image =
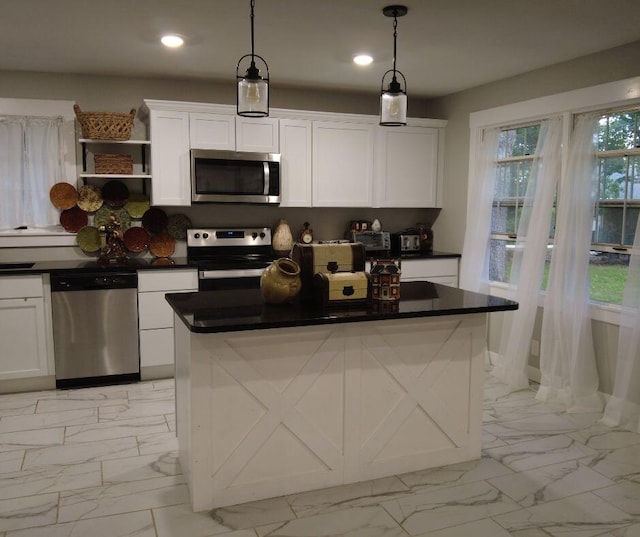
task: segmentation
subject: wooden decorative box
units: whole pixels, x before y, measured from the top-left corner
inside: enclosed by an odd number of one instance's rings
[[[324,306],[339,305],[346,305],[366,302],[368,298],[368,278],[366,272],[361,271],[357,272],[319,273],[314,274],[313,281],[316,301]]]
[[[300,298],[304,300],[310,300],[314,298],[314,291],[313,278],[315,274],[327,274],[345,272],[357,272],[365,270],[365,249],[363,244],[359,243],[317,244],[305,244],[295,243],[292,248],[291,257],[301,268],[301,280],[302,286]]]

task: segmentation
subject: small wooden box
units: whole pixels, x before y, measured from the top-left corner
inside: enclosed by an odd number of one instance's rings
[[[318,244],[306,244],[295,243],[292,249],[291,257],[302,268],[300,273],[302,286],[300,298],[309,300],[314,298],[314,289],[313,278],[315,274],[322,273],[358,272],[365,270],[365,250],[364,245],[360,243]]]
[[[335,305],[345,305],[361,303],[368,301],[368,277],[366,273],[362,271],[356,272],[324,273],[318,273],[314,275],[313,279],[316,301],[320,303],[324,306]]]

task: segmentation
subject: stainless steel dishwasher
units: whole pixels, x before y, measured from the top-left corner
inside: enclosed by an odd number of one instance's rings
[[[51,272],[51,289],[56,381],[57,388],[65,388],[134,381],[140,380],[137,293],[137,274],[133,272],[105,272],[67,274]]]

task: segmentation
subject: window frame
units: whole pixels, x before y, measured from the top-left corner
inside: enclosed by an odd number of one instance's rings
[[[470,132],[469,169],[469,181],[473,181],[479,164],[476,160],[482,141],[483,130],[490,128],[500,128],[507,125],[519,125],[543,120],[558,115],[563,116],[563,134],[562,141],[563,161],[562,174],[566,174],[566,163],[567,149],[574,117],[579,114],[640,106],[640,77],[631,78],[546,96],[496,107],[471,113],[469,119]],[[614,324],[620,324],[621,305],[591,301],[591,315],[592,319]],[[506,298],[514,298],[515,290],[505,282],[489,281],[489,292]],[[540,291],[539,306],[543,307],[544,291]]]

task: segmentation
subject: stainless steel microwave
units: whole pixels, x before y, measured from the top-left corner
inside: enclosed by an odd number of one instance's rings
[[[240,152],[213,150],[191,149],[191,176],[192,202],[279,204],[281,199],[280,190],[280,154],[266,153]]]

